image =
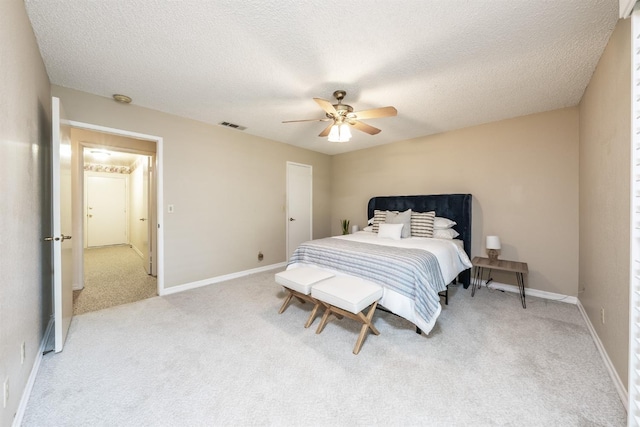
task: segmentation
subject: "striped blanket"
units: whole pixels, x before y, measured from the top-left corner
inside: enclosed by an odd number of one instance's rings
[[[300,263],[316,265],[362,278],[379,284],[389,288],[415,301],[415,310],[420,317],[429,323],[438,311],[439,305],[439,299],[438,292],[446,290],[446,285],[436,256],[426,250],[402,248],[331,238],[307,241],[301,245],[295,250],[288,264]]]

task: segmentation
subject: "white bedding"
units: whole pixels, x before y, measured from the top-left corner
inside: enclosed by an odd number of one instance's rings
[[[448,283],[452,282],[461,272],[472,266],[467,254],[463,251],[462,240],[423,238],[414,237],[398,240],[379,238],[376,233],[361,231],[350,235],[338,236],[334,238],[395,247],[417,249],[421,249],[431,252],[437,257],[444,280]],[[392,312],[410,321],[427,334],[431,331],[441,311],[440,305],[435,316],[428,322],[416,315],[415,304],[413,300],[384,286],[384,294],[379,304]],[[288,268],[295,268],[303,264],[291,264]],[[347,275],[338,271],[332,271],[338,275]]]
[[[456,239],[441,239],[417,237],[412,237],[398,240],[379,238],[377,234],[372,232],[359,231],[357,233],[335,237],[335,238],[389,246],[427,250],[437,256],[446,283],[452,282],[458,275],[462,271],[473,266],[464,250],[462,240]]]

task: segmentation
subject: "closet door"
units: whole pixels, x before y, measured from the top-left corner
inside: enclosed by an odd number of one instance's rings
[[[127,180],[125,175],[115,174],[106,174],[111,176],[87,176],[87,247],[93,247],[122,244],[128,243],[127,230],[127,197],[126,188]]]
[[[297,247],[302,243],[312,239],[312,187],[312,181],[313,177],[312,170],[312,166],[290,162],[287,162],[287,170],[286,175],[287,179],[286,208],[286,231],[287,237],[286,252],[287,260],[289,259]]]

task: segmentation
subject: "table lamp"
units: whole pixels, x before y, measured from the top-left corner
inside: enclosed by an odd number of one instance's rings
[[[494,262],[498,260],[498,252],[501,248],[500,240],[498,236],[486,236],[486,246],[488,257],[490,262]]]

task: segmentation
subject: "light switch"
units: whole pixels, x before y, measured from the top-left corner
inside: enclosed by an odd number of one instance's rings
[[[169,213],[174,213],[174,206],[173,204],[169,204],[167,207],[168,214]]]

